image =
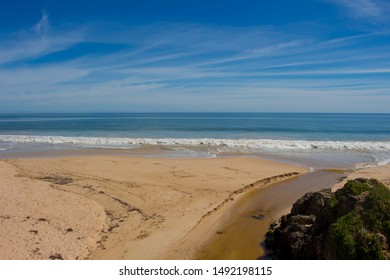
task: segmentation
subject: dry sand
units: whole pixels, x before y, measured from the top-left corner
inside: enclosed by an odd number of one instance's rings
[[[94,201],[74,193],[59,191],[46,182],[19,176],[16,168],[10,164],[0,161],[0,259],[74,259],[87,256],[95,250],[97,241],[106,224],[106,216],[102,207]]]
[[[388,187],[390,187],[390,164],[386,164],[388,165],[379,166],[363,169],[357,170],[352,173],[339,183],[334,186],[332,190],[334,191],[340,188],[342,188],[347,181],[350,180],[358,178],[368,178],[366,179],[374,178],[380,181]]]
[[[52,258],[79,259],[191,259],[210,234],[215,234],[212,230],[222,213],[227,211],[234,200],[242,193],[250,189],[261,187],[307,171],[302,167],[249,158],[183,159],[119,157],[111,156],[86,156],[82,157],[37,158],[6,160],[0,162],[0,259],[48,259]]]

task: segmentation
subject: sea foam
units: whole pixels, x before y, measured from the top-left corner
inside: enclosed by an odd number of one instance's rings
[[[206,148],[204,149],[213,148],[225,150],[244,151],[299,151],[322,150],[355,151],[358,152],[370,152],[379,151],[390,152],[390,141],[322,141],[300,140],[251,139],[224,139],[202,138],[140,138],[118,137],[79,137],[57,136],[12,135],[0,135],[0,142],[17,143],[34,143],[60,145],[72,145],[80,147],[123,148],[133,148],[146,145],[172,147]]]

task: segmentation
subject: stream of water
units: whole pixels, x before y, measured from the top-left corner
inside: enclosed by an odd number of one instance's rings
[[[228,222],[220,227],[215,234],[215,236],[209,243],[205,249],[198,255],[198,259],[214,259],[218,260],[229,259],[264,259],[268,258],[267,252],[264,245],[265,235],[268,230],[270,224],[277,220],[280,216],[289,212],[294,202],[306,193],[331,187],[338,182],[339,178],[345,176],[344,173],[320,170],[312,172],[256,190],[252,190],[235,202],[232,209],[227,215],[229,215]]]

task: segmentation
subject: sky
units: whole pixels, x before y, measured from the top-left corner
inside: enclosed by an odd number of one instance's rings
[[[237,1],[221,0],[150,0],[38,1],[2,1],[0,11],[0,113],[63,112],[305,112],[390,113],[390,0],[241,0]]]

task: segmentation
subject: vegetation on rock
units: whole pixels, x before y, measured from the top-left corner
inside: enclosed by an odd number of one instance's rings
[[[278,221],[271,225],[266,237],[266,245],[273,253],[273,258],[280,259],[390,259],[390,190],[378,181],[374,179],[360,179],[350,180],[340,189],[333,193],[328,189],[317,192],[308,193],[298,200],[293,206],[290,214],[281,217]]]

